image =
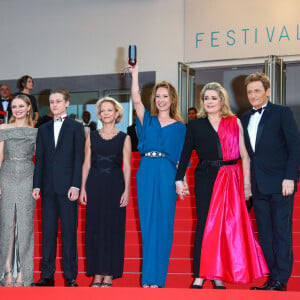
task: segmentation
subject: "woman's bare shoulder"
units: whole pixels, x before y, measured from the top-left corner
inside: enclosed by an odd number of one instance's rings
[[[1,124],[0,126],[0,130],[2,129],[6,129],[13,128],[15,127],[10,124]]]

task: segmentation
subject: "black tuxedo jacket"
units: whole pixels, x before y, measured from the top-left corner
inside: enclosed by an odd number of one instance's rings
[[[281,193],[282,189],[282,179],[289,179],[298,181],[299,177],[300,149],[300,141],[299,132],[291,110],[287,107],[273,104],[268,102],[258,127],[256,140],[255,151],[252,149],[247,128],[251,114],[251,111],[246,112],[242,118],[246,147],[251,160],[251,173],[252,187],[256,183],[258,188],[261,193],[266,194]]]
[[[134,124],[128,127],[127,128],[127,133],[130,137],[131,138],[132,150],[133,152],[137,152],[138,150],[138,139],[136,129],[136,124]]]
[[[36,161],[33,182],[33,188],[41,188],[41,195],[51,195],[55,193],[59,195],[67,195],[69,188],[74,187],[80,188],[81,184],[82,165],[84,156],[84,147],[85,137],[82,124],[69,118],[66,118],[63,123],[58,138],[57,145],[55,148],[54,133],[54,121],[50,121],[39,127],[38,132],[36,146]]]
[[[12,114],[11,107],[11,100],[9,100],[9,103],[7,107],[8,119],[9,120]],[[0,111],[4,111],[1,99],[0,100]],[[0,119],[4,119],[4,116],[2,115],[0,115]]]

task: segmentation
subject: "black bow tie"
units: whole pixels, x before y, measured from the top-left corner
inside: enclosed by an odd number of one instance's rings
[[[259,113],[260,115],[262,112],[264,108],[265,110],[265,107],[260,107],[262,108],[256,109],[252,108],[251,110],[251,114]]]
[[[6,101],[4,102],[9,102],[9,99],[1,99],[2,102]]]

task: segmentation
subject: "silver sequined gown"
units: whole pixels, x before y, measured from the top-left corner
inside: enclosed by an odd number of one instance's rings
[[[35,201],[32,197],[33,174],[34,166],[32,159],[34,152],[36,137],[37,133],[37,129],[25,127],[4,129],[0,130],[0,141],[4,141],[4,156],[0,172],[0,185],[2,192],[2,197],[0,200],[0,276],[4,273],[4,269],[10,246],[13,228],[13,219],[15,211],[16,213],[16,224],[18,232],[18,245],[19,249],[20,265],[23,277],[24,285],[29,287],[33,280],[34,246],[34,219]]]

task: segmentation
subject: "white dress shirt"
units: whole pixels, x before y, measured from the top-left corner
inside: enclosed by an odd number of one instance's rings
[[[8,98],[7,100],[5,99],[6,100],[2,99],[2,106],[4,111],[6,112],[8,108],[9,102]]]
[[[260,113],[257,112],[251,115],[249,121],[248,126],[247,128],[250,140],[251,145],[254,152],[255,152],[255,148],[257,133],[259,123],[263,115],[266,105],[265,105]],[[254,107],[253,109],[255,109]]]
[[[60,117],[60,120],[57,120],[57,117],[54,116],[54,135],[55,147],[56,147],[60,131],[65,118],[68,116],[65,114]]]

